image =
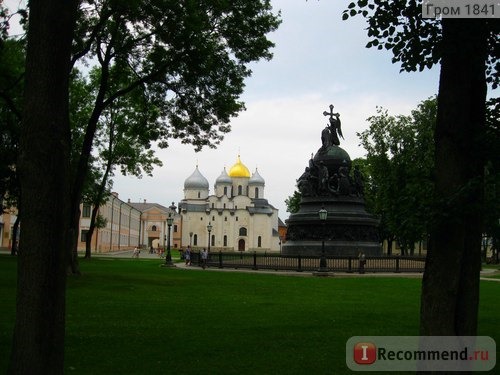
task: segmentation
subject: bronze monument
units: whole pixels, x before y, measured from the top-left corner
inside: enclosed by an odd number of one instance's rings
[[[366,211],[363,194],[364,184],[364,179],[358,168],[351,169],[351,160],[348,153],[340,147],[340,138],[343,138],[339,113],[333,113],[334,105],[329,105],[330,111],[322,112],[330,121],[321,133],[321,145],[316,154],[312,155],[304,172],[297,180],[297,186],[302,196],[299,211],[290,215],[288,220],[287,241],[283,246],[283,254],[319,255],[324,251],[327,255],[356,256],[361,252],[371,256],[381,254],[378,230],[378,219]],[[327,219],[320,219],[319,211],[324,208],[327,212]]]

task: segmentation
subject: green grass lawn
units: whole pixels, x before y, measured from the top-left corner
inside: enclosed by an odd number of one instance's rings
[[[280,275],[201,271],[160,268],[161,260],[97,259],[89,261],[81,260],[82,276],[68,278],[67,301],[66,374],[345,374],[350,373],[345,364],[345,343],[349,337],[360,335],[418,335],[420,278],[341,278],[294,277]],[[0,324],[0,372],[4,373],[7,365],[15,311],[15,277],[16,259],[9,256],[0,256],[0,297],[2,301]],[[500,337],[498,321],[500,282],[481,282],[479,334],[491,336],[497,341]]]

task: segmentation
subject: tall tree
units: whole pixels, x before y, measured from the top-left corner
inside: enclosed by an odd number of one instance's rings
[[[427,237],[430,221],[430,207],[433,195],[433,187],[432,174],[434,163],[433,133],[436,119],[436,99],[428,99],[419,104],[418,108],[412,111],[411,116],[395,116],[389,115],[387,110],[377,108],[377,115],[368,118],[370,125],[368,129],[359,134],[361,144],[367,152],[367,170],[370,178],[367,185],[365,195],[371,208],[381,219],[381,231],[388,243],[395,239],[399,242],[403,254],[409,253],[413,255],[415,243]]]
[[[113,0],[84,1],[78,11],[77,36],[73,43],[72,65],[92,65],[93,69],[83,68],[93,85],[85,101],[93,105],[73,108],[79,114],[72,117],[72,215],[70,220],[73,234],[71,263],[74,272],[78,272],[76,252],[80,204],[101,118],[111,108],[118,112],[126,110],[127,101],[140,101],[150,121],[135,121],[142,111],[127,119],[142,144],[147,139],[154,141],[161,147],[167,147],[169,138],[177,138],[199,150],[203,147],[215,147],[230,130],[229,120],[245,108],[239,99],[244,87],[244,81],[251,73],[248,63],[262,59],[270,59],[273,43],[267,39],[267,33],[274,31],[280,23],[279,15],[273,14],[269,0],[220,2],[216,0],[205,2],[174,2],[167,0],[117,2]]]
[[[389,2],[361,0],[350,4],[344,15],[344,20],[359,13],[368,18],[368,35],[372,38],[367,47],[385,48],[393,52],[393,62],[401,62],[402,69],[408,71],[422,70],[440,62],[441,67],[438,97],[438,109],[435,136],[435,193],[440,204],[433,217],[434,224],[431,229],[430,244],[423,281],[421,303],[421,335],[475,335],[477,331],[477,312],[478,308],[481,232],[481,211],[484,158],[481,145],[484,139],[487,81],[496,87],[499,81],[499,21],[494,19],[455,19],[427,20],[422,18],[421,4],[413,0],[400,0]]]
[[[83,191],[82,202],[93,205],[89,228],[86,237],[86,245],[85,258],[91,258],[91,243],[100,206],[105,203],[109,196],[115,169],[119,169],[123,175],[131,175],[141,178],[143,174],[152,175],[153,167],[162,165],[161,161],[156,157],[151,144],[158,139],[160,126],[156,107],[151,107],[150,102],[145,100],[141,90],[136,89],[126,96],[119,98],[103,112],[99,120],[93,145],[94,151],[90,160],[90,170]],[[99,86],[99,69],[94,69],[88,77],[83,77],[81,73],[74,71],[70,93],[70,111],[72,126],[73,144],[77,151],[81,149],[85,128],[80,125],[86,123],[93,108],[93,102],[97,93],[95,88]],[[77,161],[80,153],[74,153],[73,160]]]
[[[437,124],[435,133],[436,153],[435,163],[436,183],[436,197],[440,200],[443,210],[432,229],[430,246],[423,280],[421,310],[421,333],[428,335],[476,335],[479,297],[479,275],[481,259],[480,255],[482,226],[481,217],[482,186],[484,163],[480,140],[484,138],[486,89],[487,28],[485,20],[462,20],[444,19],[442,23],[443,33],[441,69],[438,102]]]
[[[17,166],[20,178],[23,234],[18,260],[17,309],[9,370],[9,374],[62,374],[64,354],[65,295],[68,236],[68,221],[70,205],[69,165],[70,131],[68,112],[68,92],[72,36],[79,1],[33,0],[30,4],[29,26],[25,74],[24,107],[22,118],[19,159]]]
[[[273,43],[267,39],[266,35],[277,28],[280,22],[278,16],[274,15],[269,0],[250,1],[242,0],[223,2],[217,0],[181,2],[166,0],[120,2],[108,0],[86,1],[81,8],[74,48],[73,63],[81,60],[98,62],[96,92],[93,109],[86,123],[81,150],[72,181],[72,227],[77,229],[79,217],[78,207],[80,202],[99,120],[103,113],[119,99],[139,90],[151,111],[155,111],[160,125],[155,127],[160,146],[168,146],[168,138],[179,138],[184,143],[193,144],[198,151],[204,146],[215,147],[230,129],[229,120],[245,107],[238,99],[244,88],[244,79],[252,73],[246,64],[263,58],[270,59]],[[72,257],[73,270],[77,271],[75,250]],[[76,236],[72,248],[76,250]]]

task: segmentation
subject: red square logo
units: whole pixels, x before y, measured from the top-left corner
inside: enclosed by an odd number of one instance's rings
[[[361,342],[354,345],[354,361],[358,364],[362,365],[366,365],[373,364],[376,360],[376,347],[373,343],[365,342]]]

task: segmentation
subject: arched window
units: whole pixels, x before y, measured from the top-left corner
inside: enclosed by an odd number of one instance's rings
[[[255,189],[255,198],[259,198],[259,189],[257,186]]]
[[[226,247],[227,247],[227,235],[224,235],[223,240],[223,246]]]
[[[228,191],[227,187],[224,187],[224,195],[227,195],[227,189]]]
[[[242,189],[243,189],[241,185],[239,185],[238,188],[238,195],[242,195]]]
[[[258,240],[257,243],[258,241],[257,247],[260,247],[258,248],[262,247],[262,240],[261,236],[258,236]]]
[[[215,246],[215,235],[212,235],[211,238],[211,246]]]
[[[239,235],[242,236],[247,236],[247,229],[245,227],[241,227],[239,230]]]
[[[198,198],[202,197],[201,196],[201,193],[199,191],[198,193]]]
[[[194,234],[193,239],[193,246],[197,246],[197,243],[198,239],[197,234]]]
[[[246,186],[246,196],[250,195],[249,194],[249,186]]]
[[[153,225],[151,228],[152,231],[157,231],[157,229],[156,225]]]

